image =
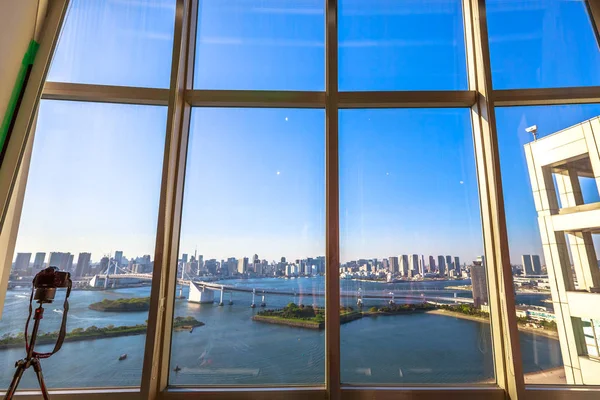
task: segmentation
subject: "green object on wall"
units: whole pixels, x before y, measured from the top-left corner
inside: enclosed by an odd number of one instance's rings
[[[16,120],[17,112],[23,97],[24,93],[39,46],[39,43],[34,40],[32,40],[29,44],[27,51],[24,56],[22,62],[5,114],[0,127],[0,167],[2,164],[8,142]]]

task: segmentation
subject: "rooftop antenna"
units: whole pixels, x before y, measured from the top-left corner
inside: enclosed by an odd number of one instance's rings
[[[526,131],[527,132],[532,134],[535,142],[537,139],[537,125],[533,125],[525,129]]]

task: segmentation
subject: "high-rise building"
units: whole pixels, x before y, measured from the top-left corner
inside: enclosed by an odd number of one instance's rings
[[[454,267],[457,273],[460,273],[460,264],[459,257],[455,256],[454,259]]]
[[[404,277],[408,276],[409,266],[408,255],[402,255],[400,256],[399,257],[399,273]]]
[[[600,152],[597,145],[600,141],[600,118],[596,117],[526,144],[524,148],[529,174],[546,266],[548,272],[553,306],[556,313],[556,322],[567,384],[600,385],[600,365],[591,355],[597,352],[598,335],[584,325],[600,322],[600,307],[596,307],[600,290],[600,274],[592,233],[600,230],[600,215],[597,209],[581,207],[585,203],[579,177],[600,177]],[[537,260],[531,259],[531,271],[541,270]]]
[[[49,258],[48,266],[54,266],[61,270],[66,271],[69,264],[69,260],[71,255],[70,253],[56,252],[51,252]],[[72,265],[72,261],[71,259],[71,263]]]
[[[412,271],[412,276],[416,275],[419,271],[419,256],[416,254],[412,254],[409,258],[409,270]]]
[[[34,259],[33,265],[33,269],[36,270],[42,269],[44,266],[45,259],[46,253],[44,252],[37,252]]]
[[[248,257],[244,257],[238,260],[237,271],[240,274],[244,274],[248,272]]]
[[[441,255],[439,255],[438,258],[438,271],[441,276],[446,275],[446,268],[445,257]]]
[[[14,270],[17,271],[23,271],[29,268],[29,265],[32,253],[17,253],[15,262],[14,266]]]
[[[74,255],[69,253],[68,252],[68,256],[66,265],[65,270],[71,272],[73,272],[73,267]]]
[[[106,273],[108,269],[110,260],[109,259],[106,255],[105,257],[102,257],[100,263],[100,272],[102,273]]]
[[[485,265],[485,260],[484,256],[480,256],[477,260],[473,261],[473,266],[471,267],[471,271],[472,293],[475,307],[480,308],[484,304],[488,304],[488,294],[486,274]]]
[[[188,254],[184,254],[186,253],[182,254],[182,258],[181,260],[183,264],[184,262],[184,264],[188,262]]]
[[[388,261],[389,265],[389,268],[392,273],[398,273],[399,271],[399,262],[398,257],[392,256],[393,257],[389,257]]]
[[[541,268],[541,264],[539,255],[522,255],[522,272],[524,276],[541,275],[542,273]]]
[[[123,257],[123,251],[116,251],[115,250],[114,259],[118,266],[120,266],[122,265]]]
[[[432,274],[436,269],[435,257],[434,259],[434,257],[430,255],[429,258],[429,270]]]
[[[535,275],[542,275],[542,272],[540,259],[539,255],[531,255],[532,259],[533,271]]]
[[[75,271],[75,277],[79,277],[88,275],[89,274],[90,264],[91,253],[82,252],[84,253],[79,253],[78,259]]]
[[[450,270],[455,269],[454,264],[452,258],[452,256],[448,255],[446,255],[445,258],[447,271],[449,272]]]
[[[529,276],[534,275],[533,269],[533,265],[531,255],[522,255],[522,272],[524,276]]]

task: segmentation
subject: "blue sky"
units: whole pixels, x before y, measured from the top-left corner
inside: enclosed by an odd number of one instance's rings
[[[193,253],[195,249],[206,258],[243,257],[258,253],[261,258],[297,258],[324,254],[324,173],[325,117],[323,110],[206,109],[196,109],[192,116],[180,252]],[[468,109],[346,110],[340,111],[340,227],[342,260],[413,253],[458,255],[466,262],[483,253],[470,117]],[[114,250],[123,250],[126,256],[153,254],[167,108],[42,101],[17,247],[17,251],[91,251],[93,261]],[[324,5],[319,0],[229,0],[200,1],[194,88],[201,89],[237,89],[324,90]],[[450,90],[467,88],[461,1],[449,0],[411,1],[377,1],[339,0],[339,90]],[[73,0],[48,80],[84,83],[168,88],[173,36],[174,0]],[[489,32],[494,86],[499,89],[600,85],[600,55],[582,0],[488,0]],[[542,136],[600,114],[600,105],[567,106],[502,108],[497,110],[498,133],[512,261],[518,263],[522,253],[541,253],[522,145],[530,139],[523,129],[536,123]],[[596,187],[585,187],[591,199]]]

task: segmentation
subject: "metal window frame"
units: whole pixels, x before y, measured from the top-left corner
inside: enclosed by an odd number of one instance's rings
[[[600,392],[596,387],[524,386],[516,320],[512,287],[495,118],[495,107],[501,106],[600,103],[600,87],[494,90],[492,84],[484,0],[462,0],[469,90],[450,91],[338,92],[338,0],[324,0],[325,16],[325,91],[193,90],[193,70],[198,6],[200,0],[177,0],[171,78],[169,89],[110,86],[47,82],[42,95],[43,99],[168,106],[168,114],[152,287],[152,293],[141,385],[139,389],[109,388],[50,391],[55,399],[189,399],[199,397],[213,399],[302,399],[307,398],[344,399],[499,399],[503,398],[532,400],[543,399],[596,399]],[[325,110],[326,193],[326,320],[325,381],[322,387],[298,387],[174,388],[168,386],[172,321],[175,287],[175,268],[178,252],[191,107],[317,108]],[[361,387],[341,384],[340,375],[339,272],[339,189],[338,110],[355,108],[471,108],[485,253],[487,258],[491,324],[497,385],[466,385],[399,387]],[[588,0],[588,6],[597,31],[600,8],[599,0]],[[18,396],[23,399],[37,398],[37,393],[26,391]],[[33,117],[37,102],[31,102],[28,109]],[[46,58],[43,72],[47,71],[50,57]],[[28,132],[31,127],[21,126],[22,132]]]

